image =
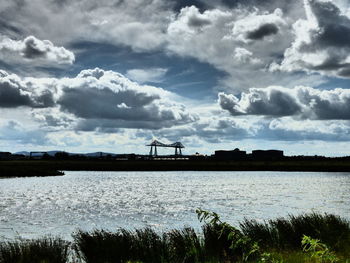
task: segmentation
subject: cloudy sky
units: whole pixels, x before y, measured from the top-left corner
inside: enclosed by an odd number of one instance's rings
[[[216,149],[232,149],[237,147],[249,151],[253,149],[283,149],[289,155],[301,154],[350,155],[350,24],[350,0],[215,0],[14,0],[0,0],[0,151],[63,150],[73,152],[107,151],[118,153],[147,153],[148,149],[144,145],[154,139],[166,142],[180,141],[186,146],[185,153],[190,154],[197,152],[210,154]],[[162,149],[158,153],[170,153]]]

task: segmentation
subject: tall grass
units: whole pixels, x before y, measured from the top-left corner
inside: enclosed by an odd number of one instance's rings
[[[202,240],[196,233],[193,228],[188,227],[181,230],[174,230],[165,234],[164,236],[166,241],[168,254],[167,262],[181,262],[185,263],[198,262],[204,262],[205,258],[205,251]]]
[[[20,241],[6,242],[0,243],[0,263],[66,263],[68,260],[69,247],[69,243],[59,238],[45,237],[40,239],[34,240],[26,240]]]
[[[254,220],[245,220],[239,224],[243,234],[259,242],[261,246],[282,249],[293,249],[300,248],[301,241],[304,235],[310,236],[320,240],[334,250],[344,250],[345,246],[349,246],[350,242],[350,223],[341,217],[329,214],[323,214],[325,215],[313,213],[296,216],[291,215],[286,218],[280,218],[261,223]]]
[[[96,230],[89,232],[79,231],[73,235],[75,246],[75,250],[78,257],[88,263],[125,262],[131,261],[148,263],[177,262],[203,262],[203,248],[200,240],[195,232],[193,228],[185,228],[182,230],[174,230],[160,235],[150,228],[136,230],[132,232],[124,229],[120,229],[114,233],[101,230]]]
[[[0,243],[0,263],[66,263],[70,262],[103,263],[143,262],[148,263],[194,263],[225,262],[328,262],[323,259],[332,258],[341,262],[346,262],[344,258],[350,258],[350,225],[348,221],[337,216],[325,214],[308,214],[275,219],[262,223],[247,219],[240,223],[240,228],[236,228],[221,220],[217,214],[199,210],[199,219],[205,223],[202,227],[202,233],[198,233],[192,228],[188,227],[178,230],[173,230],[163,233],[159,233],[150,228],[138,229],[133,231],[122,229],[113,232],[102,230],[84,231],[80,230],[73,234],[73,241],[72,245],[62,239],[49,237],[36,240],[29,240]],[[316,253],[317,251],[323,251],[322,258]],[[74,255],[74,259],[69,262],[69,255]],[[309,259],[307,253],[314,256],[313,260]]]
[[[223,230],[219,225],[215,224],[205,224],[202,228],[203,232],[204,244],[204,250],[207,258],[213,260],[223,260],[228,257],[227,256],[231,254],[230,251],[231,242],[228,237],[230,231],[226,230],[222,231]]]

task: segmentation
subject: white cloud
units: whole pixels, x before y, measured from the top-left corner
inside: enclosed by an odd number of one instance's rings
[[[26,59],[31,60],[44,60],[55,63],[60,64],[71,64],[74,62],[75,58],[74,54],[70,51],[62,47],[58,47],[54,45],[51,41],[47,40],[39,40],[33,36],[29,36],[23,40],[13,40],[9,38],[3,37],[0,41],[0,52],[5,52],[14,53],[21,56]]]
[[[45,1],[41,0],[33,1],[25,0],[20,9],[16,2],[6,0],[6,10],[4,19],[9,22],[5,26],[20,28],[23,32],[17,35],[33,34],[42,39],[49,39],[55,43],[68,46],[75,43],[93,42],[131,47],[133,51],[151,52],[155,50],[180,56],[194,58],[200,61],[211,65],[227,74],[219,83],[219,90],[246,90],[251,87],[260,87],[270,85],[286,85],[294,86],[300,79],[280,72],[268,73],[267,68],[273,61],[280,62],[280,57],[290,45],[292,38],[289,26],[291,22],[295,20],[296,13],[300,15],[299,1],[274,1],[281,9],[254,1],[253,4],[261,8],[253,10],[249,3],[242,2],[229,8],[219,3],[206,2],[207,10],[200,11],[198,7],[188,6],[181,9],[178,13],[172,7],[176,5],[173,1],[153,0],[145,0],[141,5],[139,0],[120,1],[116,0],[111,1],[103,0],[97,5],[94,0],[69,1]],[[237,48],[243,48],[253,53],[254,58],[242,61],[235,58]],[[304,80],[310,82],[315,80],[315,76]],[[36,14],[40,8],[40,17]],[[283,16],[280,14],[283,8]]]
[[[171,51],[184,56],[192,56],[197,58],[200,60],[208,61],[221,52],[227,51],[227,47],[224,47],[225,43],[222,39],[224,35],[230,31],[231,27],[230,23],[232,22],[233,16],[231,12],[214,9],[212,10],[206,10],[205,12],[201,13],[198,8],[194,6],[190,6],[181,9],[180,13],[176,17],[168,26],[167,32],[168,38],[168,44],[167,48]],[[220,47],[225,49],[223,50],[219,50]],[[195,23],[192,21],[198,21]]]
[[[335,2],[327,1],[304,0],[304,6],[306,14],[306,19],[299,19],[293,25],[293,31],[296,38],[291,45],[284,53],[284,60],[279,64],[273,63],[270,69],[272,71],[280,70],[289,72],[294,71],[305,71],[310,73],[315,72],[331,76],[346,77],[350,76],[350,22],[350,18],[338,8]]]
[[[164,68],[150,68],[148,69],[132,69],[127,71],[126,76],[132,80],[133,80],[139,83],[153,82],[157,83],[158,82],[162,82],[166,73],[167,73],[168,69]]]
[[[46,87],[41,85],[38,83],[34,83],[33,79],[29,78],[25,80],[23,80],[14,74],[9,74],[4,71],[0,71],[0,107],[5,108],[14,108],[23,106],[34,107],[32,108],[50,107],[54,105],[54,101],[53,94],[55,91],[51,90]]]
[[[298,86],[292,89],[287,88],[270,86],[264,89],[251,88],[248,92],[242,93],[240,99],[231,94],[219,93],[218,100],[220,106],[235,116],[242,115],[258,115],[274,117],[287,116],[294,116],[303,119],[326,120],[350,120],[350,90],[337,88],[332,90],[320,90],[309,87]]]
[[[273,13],[262,14],[260,15],[255,12],[250,14],[242,19],[235,21],[232,31],[232,35],[231,37],[242,42],[247,43],[254,41],[261,40],[265,38],[268,38],[277,34],[281,28],[287,25],[283,17],[283,13],[281,9],[277,8]]]
[[[16,1],[4,0],[7,3],[2,3],[0,9],[3,19],[7,22],[8,26],[19,28],[21,35],[34,35],[41,39],[49,39],[55,43],[64,44],[71,43],[77,41],[90,41],[130,46],[133,50],[152,50],[161,47],[164,43],[164,31],[171,18],[172,13],[169,9],[169,3],[162,0],[143,0],[145,1],[133,0],[124,1],[116,0],[101,0],[97,2],[93,0],[69,1],[53,1],[39,0],[35,1],[25,0],[20,3]]]
[[[196,116],[188,112],[185,106],[173,100],[177,98],[175,94],[156,87],[137,84],[119,73],[111,71],[104,71],[97,68],[92,70],[83,70],[74,78],[21,78],[13,74],[8,74],[2,71],[0,81],[0,107],[18,107],[45,108],[52,107],[53,113],[48,110],[37,112],[36,118],[45,120],[53,125],[70,123],[73,115],[76,119],[76,128],[85,130],[121,128],[140,128],[157,129],[191,122],[196,120]],[[61,116],[64,120],[57,119],[57,107],[61,112],[69,114],[69,116]]]
[[[137,143],[153,134],[176,140],[182,136],[190,143],[198,142],[202,144],[239,142],[242,138],[268,140],[346,140],[347,136],[350,99],[347,90],[335,89],[324,91],[306,87],[287,89],[297,85],[316,86],[326,78],[315,74],[308,76],[291,74],[287,71],[304,71],[336,76],[347,77],[349,66],[349,22],[346,1],[309,1],[305,3],[306,17],[299,1],[247,1],[235,1],[239,4],[227,5],[206,1],[208,8],[191,6],[182,8],[179,12],[172,10],[173,2],[158,0],[127,0],[101,0],[97,5],[95,0],[67,1],[24,0],[20,1],[4,0],[0,7],[1,14],[0,27],[7,36],[7,40],[1,39],[2,53],[11,53],[32,66],[71,64],[75,56],[62,46],[69,47],[84,46],[85,42],[130,47],[132,52],[158,52],[197,59],[227,73],[216,88],[227,92],[220,94],[220,104],[224,110],[195,109],[194,104],[189,106],[185,99],[163,89],[135,83],[131,79],[141,83],[162,81],[167,72],[164,68],[145,68],[140,66],[128,71],[126,77],[116,72],[98,69],[81,71],[76,77],[42,78],[26,78],[0,71],[0,111],[16,111],[17,125],[3,125],[7,132],[13,127],[18,130],[23,126],[25,132],[36,131],[22,123],[21,112],[30,112],[32,117],[57,145],[82,145],[91,143],[105,146],[117,139],[125,147],[126,142],[132,144],[136,137],[131,137],[137,132],[145,134]],[[228,93],[246,91],[240,97]],[[1,57],[5,63],[12,64],[8,57]],[[248,7],[253,2],[259,9]],[[36,64],[38,60],[50,63]],[[31,34],[37,37],[24,38]],[[336,9],[341,3],[344,8]],[[274,67],[275,72],[267,72]]]
[[[168,26],[168,42],[167,49],[178,55],[195,58],[202,62],[208,63],[228,74],[220,80],[218,90],[241,91],[254,87],[265,87],[269,85],[280,85],[292,87],[300,83],[300,78],[287,73],[279,72],[268,72],[268,68],[271,63],[280,59],[286,48],[290,46],[293,36],[289,25],[293,20],[279,9],[269,12],[261,10],[250,11],[241,6],[234,9],[212,9],[201,12],[196,6],[181,8],[180,12]],[[303,79],[304,85],[319,83],[323,77],[307,76]],[[195,18],[206,22],[194,24],[189,22]]]
[[[253,53],[248,50],[244,48],[237,47],[234,51],[234,59],[242,63],[246,63],[257,64],[262,62],[260,59],[256,58],[253,57]]]

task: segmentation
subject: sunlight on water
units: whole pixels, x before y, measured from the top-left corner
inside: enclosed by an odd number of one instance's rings
[[[78,228],[87,230],[95,228],[115,229],[119,227],[134,228],[149,226],[161,230],[188,225],[199,227],[195,212],[197,207],[217,212],[227,221],[234,224],[245,217],[261,220],[310,211],[333,213],[350,219],[350,173],[263,172],[66,172],[66,176],[57,177],[0,179],[0,238],[29,237],[36,237],[48,234],[57,235],[69,239],[72,232]]]

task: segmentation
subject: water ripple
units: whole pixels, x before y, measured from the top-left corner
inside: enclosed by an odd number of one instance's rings
[[[95,228],[104,228],[114,230],[119,227],[134,228],[151,226],[161,230],[188,225],[200,227],[194,212],[198,207],[219,213],[224,219],[232,223],[236,223],[246,217],[260,220],[312,211],[333,213],[350,218],[350,173],[310,173],[288,172],[66,172],[66,176],[60,177],[0,179],[0,238],[12,238],[20,235],[24,237],[35,237],[47,234],[59,235],[69,239],[72,232],[79,228],[87,230]]]

